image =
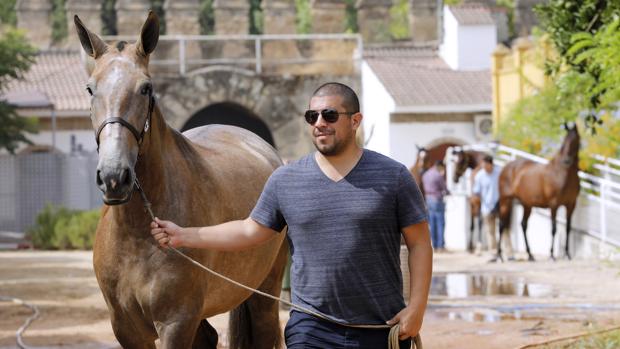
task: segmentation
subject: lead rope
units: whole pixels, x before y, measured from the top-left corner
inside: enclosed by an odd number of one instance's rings
[[[217,272],[201,264],[171,245],[167,247],[196,266],[239,287],[287,305],[295,309],[305,313],[339,325],[354,328],[379,329],[390,329],[388,341],[388,349],[399,349],[399,325],[397,324],[391,328],[389,325],[352,325],[339,322],[329,318],[322,314],[312,310],[292,303],[283,299],[247,286]],[[155,216],[152,210],[152,205],[147,198],[136,176],[135,185],[142,198],[144,207],[151,219],[151,221],[155,221]],[[421,338],[419,334],[412,338],[412,349],[423,349]]]

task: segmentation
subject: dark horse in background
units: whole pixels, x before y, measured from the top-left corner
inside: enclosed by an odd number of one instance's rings
[[[259,296],[203,271],[169,250],[162,250],[150,234],[150,217],[146,214],[140,195],[133,195],[138,181],[145,194],[153,203],[152,209],[158,217],[175,219],[182,226],[204,226],[246,218],[257,200],[268,177],[282,163],[274,148],[251,132],[237,127],[217,125],[195,128],[182,134],[168,126],[153,97],[153,86],[148,67],[149,57],[156,47],[159,36],[159,22],[156,15],[150,12],[136,43],[118,42],[110,45],[87,29],[76,15],[75,24],[83,48],[96,62],[86,88],[91,95],[91,116],[99,149],[99,159],[96,178],[105,202],[97,229],[93,253],[94,270],[109,311],[114,334],[123,348],[136,349],[156,348],[154,342],[159,337],[162,349],[217,348],[218,332],[204,319],[230,310],[230,349],[271,349],[280,347],[281,337],[277,303],[270,299]],[[184,253],[200,263],[244,284],[278,296],[288,251],[284,232],[260,246],[240,252],[226,252],[203,249],[181,249]]]
[[[567,132],[560,149],[548,164],[541,164],[530,160],[522,159],[515,160],[509,163],[503,168],[499,179],[500,201],[500,238],[510,226],[512,203],[513,199],[517,199],[525,209],[521,223],[528,255],[530,261],[534,260],[530,250],[527,238],[527,223],[533,207],[551,208],[552,234],[550,257],[554,260],[554,240],[556,232],[556,217],[557,209],[561,206],[566,206],[566,240],[565,251],[566,257],[570,260],[569,247],[569,236],[571,229],[571,218],[575,208],[580,188],[578,173],[580,138],[576,125],[570,127],[564,123],[564,127]],[[502,260],[501,251],[501,244],[498,244],[497,258]]]
[[[468,168],[472,170],[470,176],[470,182],[472,189],[476,174],[481,170],[483,159],[486,154],[483,152],[468,150],[469,151],[459,150],[454,150],[452,155],[456,157],[453,178],[454,183],[458,183],[459,180]],[[475,248],[474,243],[474,230],[477,222],[477,241],[480,245],[482,241],[481,229],[482,231],[481,200],[478,195],[471,195],[468,199],[470,207],[470,237],[468,247],[469,252],[473,252]]]
[[[422,177],[425,171],[429,169],[432,165],[430,159],[428,155],[428,151],[425,147],[421,147],[416,145],[418,151],[416,161],[414,165],[410,168],[410,172],[418,185],[423,195],[424,195],[424,190],[422,181]]]

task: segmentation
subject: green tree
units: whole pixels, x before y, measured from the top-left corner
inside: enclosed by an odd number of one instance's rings
[[[296,10],[296,28],[298,34],[307,34],[311,32],[312,17],[310,7],[309,0],[295,0]]]
[[[152,9],[157,15],[159,17],[160,35],[165,35],[166,33],[166,28],[165,11],[163,7],[165,0],[150,0],[152,8]]]
[[[52,39],[53,43],[58,43],[64,40],[68,35],[67,17],[66,16],[65,0],[52,0],[52,13],[51,17],[52,25]]]
[[[22,33],[14,29],[6,29],[0,40],[0,92],[4,92],[7,84],[10,80],[21,78],[24,72],[28,70],[30,66],[34,61],[35,49],[27,43],[27,41]],[[26,133],[36,133],[36,120],[22,117],[17,114],[14,107],[0,99],[0,149],[5,149],[11,153],[14,153],[20,143],[33,144],[26,138]]]
[[[542,29],[548,34],[558,53],[558,59],[548,60],[545,67],[545,72],[558,80],[558,86],[562,95],[572,95],[586,99],[588,103],[586,109],[590,112],[584,117],[586,125],[593,133],[600,121],[601,112],[610,105],[602,103],[607,91],[608,85],[601,88],[593,88],[602,81],[614,81],[618,73],[617,67],[610,66],[595,53],[600,52],[620,54],[620,46],[611,47],[607,44],[617,41],[618,32],[616,24],[614,29],[608,30],[620,16],[620,1],[596,0],[551,0],[535,7],[535,11],[538,17]],[[577,90],[567,90],[571,88]]]
[[[346,0],[345,3],[346,3],[345,26],[345,32],[350,33],[358,33],[359,29],[357,21],[357,13],[356,0]]]
[[[102,23],[102,35],[117,35],[118,31],[117,30],[117,22],[115,6],[116,2],[115,0],[103,0],[102,7],[101,17]]]
[[[410,38],[409,17],[409,0],[398,0],[390,9],[390,18],[389,31],[390,35],[393,40],[402,40]]]
[[[215,20],[213,6],[213,0],[203,0],[200,6],[199,19],[201,34],[206,35],[210,35],[214,34],[215,30]]]
[[[15,10],[16,0],[2,0],[0,3],[0,25],[16,26],[17,22],[16,12]]]
[[[261,6],[261,0],[250,0],[250,10],[249,14],[250,24],[249,28],[250,34],[263,34],[263,14]]]

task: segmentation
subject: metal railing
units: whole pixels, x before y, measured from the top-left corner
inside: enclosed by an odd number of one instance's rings
[[[357,34],[269,34],[267,35],[168,35],[160,36],[158,46],[151,58],[149,64],[154,67],[165,67],[179,75],[184,76],[193,71],[210,66],[217,65],[240,66],[245,68],[251,66],[254,71],[259,74],[269,72],[270,68],[276,66],[323,64],[323,68],[328,70],[336,65],[348,65],[356,69],[362,57],[363,43],[361,35]],[[103,39],[109,42],[122,40],[129,42],[135,42],[137,36],[104,36]],[[84,51],[80,50],[83,60],[87,60]],[[320,47],[322,45],[323,49],[314,50],[312,46]]]
[[[581,187],[580,198],[586,201],[584,208],[590,204],[597,209],[598,217],[594,217],[598,222],[597,227],[590,226],[584,227],[588,233],[598,238],[602,241],[620,247],[620,228],[614,224],[609,224],[610,219],[620,218],[620,171],[615,167],[620,167],[620,160],[594,154],[590,156],[600,162],[594,165],[603,175],[597,176],[582,171],[578,172]],[[446,154],[447,175],[448,187],[451,193],[465,195],[471,195],[470,171],[466,173],[456,185],[452,178],[454,171],[454,160],[451,150],[473,150],[486,152],[494,156],[496,165],[502,167],[507,163],[518,158],[528,159],[538,163],[547,164],[549,160],[520,150],[495,143],[478,144],[449,148]]]

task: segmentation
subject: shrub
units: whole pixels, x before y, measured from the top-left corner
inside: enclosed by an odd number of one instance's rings
[[[100,215],[99,210],[93,210],[91,211],[86,211],[78,212],[69,217],[63,217],[58,220],[54,228],[54,235],[53,242],[54,246],[60,249],[92,249],[95,233]]]
[[[51,205],[47,205],[44,209],[37,217],[35,226],[30,229],[28,233],[32,240],[34,247],[42,249],[91,249],[93,245],[95,233],[100,215],[99,210],[83,211],[77,211],[71,210],[61,207],[55,207]]]
[[[35,225],[27,230],[27,235],[31,240],[34,247],[42,249],[51,249],[55,248],[53,241],[55,233],[55,226],[59,219],[71,216],[74,212],[63,207],[55,206],[51,204],[47,204],[41,212],[36,217]]]

